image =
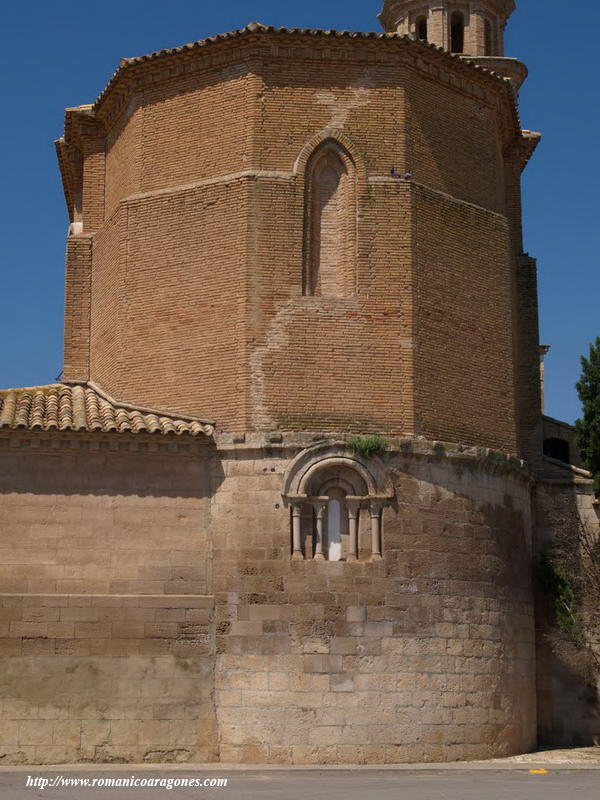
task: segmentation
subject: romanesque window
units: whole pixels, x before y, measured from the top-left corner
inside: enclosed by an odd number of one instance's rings
[[[417,38],[421,41],[428,41],[428,24],[427,17],[424,16],[417,19],[416,26],[416,30]]]
[[[356,193],[354,164],[348,153],[335,140],[328,140],[317,149],[308,162],[306,178],[304,294],[313,296],[336,297],[345,297],[354,294],[356,233]]]
[[[463,13],[456,11],[451,14],[450,30],[451,38],[451,51],[454,53],[464,53],[464,30],[465,26]]]
[[[345,453],[341,448],[326,448],[330,451],[325,457],[318,446],[300,454],[288,470],[283,495],[290,509],[291,533],[291,554],[293,560],[338,561],[380,561],[382,557],[382,512],[391,499],[393,490],[382,464],[372,459],[368,465]]]

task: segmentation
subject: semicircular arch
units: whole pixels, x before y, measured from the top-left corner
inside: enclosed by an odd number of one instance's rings
[[[367,489],[367,496],[372,497],[392,498],[394,494],[393,484],[381,459],[377,457],[367,460],[348,450],[344,442],[315,445],[299,453],[286,470],[282,494],[284,498],[300,497],[304,496],[311,480],[317,476],[319,472],[339,468],[349,469],[356,473]]]

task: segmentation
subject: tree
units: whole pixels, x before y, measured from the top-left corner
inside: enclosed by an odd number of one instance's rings
[[[585,467],[590,470],[594,478],[595,495],[600,496],[600,337],[598,337],[594,344],[590,345],[589,358],[581,357],[582,372],[580,380],[576,386],[583,408],[583,417],[576,422],[577,440]]]

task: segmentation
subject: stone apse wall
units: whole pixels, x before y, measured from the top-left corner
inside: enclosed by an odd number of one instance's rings
[[[151,441],[110,438],[92,451],[89,442],[57,452],[55,446],[2,439],[0,519],[0,697],[3,719],[0,741],[1,763],[55,763],[79,761],[213,761],[253,763],[383,763],[481,758],[526,751],[536,744],[534,631],[531,577],[530,481],[518,463],[486,451],[396,440],[384,459],[366,462],[331,442],[312,446],[309,435],[267,437],[222,435],[218,449],[203,447],[196,453],[181,438],[174,452],[151,451]],[[355,492],[340,499],[340,550],[332,546],[334,482]],[[300,554],[292,558],[293,530],[301,531]],[[323,560],[317,559],[320,529]]]

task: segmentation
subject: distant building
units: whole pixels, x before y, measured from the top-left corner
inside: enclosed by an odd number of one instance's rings
[[[298,764],[439,761],[502,756],[530,750],[539,741],[589,740],[598,720],[580,710],[577,684],[556,671],[536,632],[533,568],[536,547],[553,534],[553,508],[570,508],[596,525],[589,477],[564,448],[569,428],[542,417],[535,261],[522,251],[520,175],[541,137],[520,127],[516,92],[527,74],[523,63],[503,55],[503,32],[513,0],[403,0],[384,4],[382,34],[270,28],[261,24],[146,56],[124,59],[95,104],[69,109],[57,149],[71,223],[67,241],[64,373],[59,385],[0,391],[0,674],[2,720],[1,763],[209,761]]]

